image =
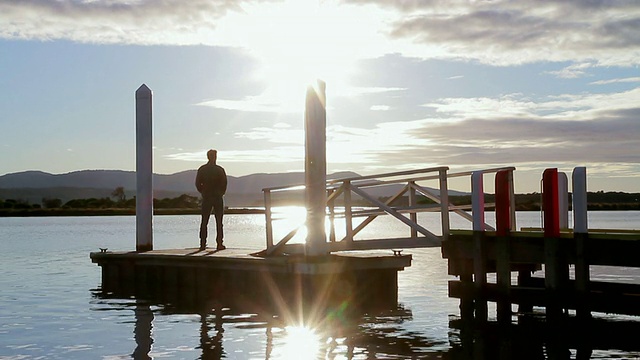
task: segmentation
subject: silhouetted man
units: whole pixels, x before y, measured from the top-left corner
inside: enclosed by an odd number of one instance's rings
[[[207,244],[208,224],[212,209],[216,222],[216,236],[217,250],[222,250],[226,248],[223,244],[223,221],[224,206],[223,197],[227,188],[227,179],[225,171],[222,167],[216,164],[217,154],[217,150],[209,150],[207,153],[208,163],[202,166],[198,169],[195,183],[197,190],[201,193],[202,197],[200,237],[200,250],[204,250]]]

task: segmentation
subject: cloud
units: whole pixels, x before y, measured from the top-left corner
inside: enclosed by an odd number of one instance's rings
[[[637,100],[640,96],[640,87],[625,92],[592,94],[566,94],[534,98],[515,93],[495,98],[488,97],[470,98],[441,98],[425,105],[435,109],[434,116],[420,120],[385,122],[366,128],[333,124],[327,128],[327,155],[329,164],[371,171],[394,164],[398,168],[419,168],[438,165],[478,168],[482,164],[523,166],[546,163],[575,165],[583,164],[600,169],[615,166],[633,169],[640,175],[640,127],[638,123],[640,112]],[[291,125],[279,126],[258,127],[235,134],[237,138],[274,144],[274,154],[304,148],[304,130]],[[247,158],[253,151],[232,153],[234,161]],[[285,155],[285,160],[303,159],[303,150],[295,150],[296,156]]]
[[[304,161],[304,146],[278,146],[267,149],[231,150],[218,150],[218,159],[226,164],[238,164],[247,165],[251,163],[262,163],[266,162],[273,163],[286,163]],[[206,156],[206,150],[201,151],[176,153],[164,156],[170,160],[176,160],[202,163]]]
[[[290,127],[275,126],[271,128],[263,127],[254,128],[248,131],[235,133],[235,137],[239,139],[260,140],[266,140],[272,143],[304,145],[304,131],[301,129],[294,129]]]
[[[206,35],[216,27],[216,21],[231,11],[241,10],[237,2],[230,0],[194,0],[190,1],[172,0],[143,0],[133,1],[115,0],[109,1],[45,0],[0,1],[0,21],[3,25],[0,31],[0,38],[49,40],[64,39],[87,43],[156,44],[177,44],[181,45],[206,43]]]
[[[264,92],[256,96],[249,96],[238,99],[213,99],[194,104],[197,106],[207,106],[222,109],[251,112],[294,113],[302,113],[304,104],[305,94],[304,87],[297,84],[283,84],[283,82],[274,82]],[[392,92],[398,92],[407,90],[406,88],[388,87],[357,87],[344,85],[335,91],[331,91],[326,94],[331,104],[334,97],[354,97],[372,94],[376,94]],[[389,106],[386,109],[379,108],[371,110],[388,110]]]
[[[616,165],[635,169],[635,176],[640,175],[640,141],[640,127],[638,123],[640,111],[636,101],[640,96],[640,87],[627,92],[607,94],[566,95],[555,97],[549,97],[544,100],[519,99],[514,94],[506,99],[441,99],[439,110],[446,115],[445,121],[435,118],[415,121],[416,127],[404,135],[418,139],[428,140],[430,144],[415,146],[396,154],[386,154],[379,161],[395,160],[400,158],[426,161],[449,165],[506,164],[560,163],[569,164],[587,164],[601,168]]]
[[[427,58],[470,59],[497,65],[509,65],[545,61],[570,61],[578,64],[557,75],[564,76],[580,76],[580,64],[589,63],[599,66],[631,66],[640,64],[640,2],[632,0],[570,1],[558,0],[532,3],[527,0],[471,1],[467,0],[432,1],[358,0],[312,2],[263,0],[190,0],[114,0],[108,1],[50,0],[23,0],[0,2],[0,39],[63,39],[92,43],[155,44],[183,45],[198,44],[240,47],[254,51],[256,55],[274,60],[296,57],[313,50],[313,57],[335,69],[348,62],[396,52],[408,57]],[[303,46],[310,42],[314,43],[317,50]],[[274,44],[280,44],[278,52]],[[304,51],[294,52],[302,47]]]
[[[473,1],[464,0],[445,1],[353,0],[349,3],[376,5],[397,10],[401,15],[396,17],[389,35],[398,40],[407,40],[415,46],[403,49],[403,53],[423,57],[430,52],[449,58],[455,57],[477,60],[486,63],[501,65],[519,64],[540,61],[594,61],[600,65],[630,66],[640,62],[640,37],[637,30],[640,26],[640,3],[636,1],[549,1],[533,3],[525,0]]]
[[[613,93],[577,94],[565,94],[535,99],[518,94],[505,95],[498,98],[443,98],[431,103],[423,105],[434,108],[438,112],[452,120],[471,118],[503,119],[518,116],[545,118],[573,121],[588,120],[597,120],[601,112],[626,110],[633,106],[640,97],[640,87],[624,92]]]
[[[593,85],[603,85],[619,83],[631,83],[640,82],[640,77],[632,77],[628,78],[621,78],[596,81],[589,84]]]
[[[582,77],[586,75],[588,69],[593,67],[595,64],[587,62],[588,63],[581,63],[573,64],[562,69],[558,71],[551,71],[545,72],[555,76],[559,78],[568,79],[572,79]]]

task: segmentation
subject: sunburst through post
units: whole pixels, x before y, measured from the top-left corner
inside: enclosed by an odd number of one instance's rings
[[[326,210],[326,98],[325,94],[326,84],[318,79],[316,87],[311,86],[307,89],[305,116],[305,198],[307,213],[307,235],[305,251],[308,256],[327,255],[326,244],[325,222]]]

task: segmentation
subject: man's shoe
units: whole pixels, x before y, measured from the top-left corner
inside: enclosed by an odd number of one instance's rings
[[[222,250],[226,249],[226,246],[225,246],[221,244],[219,245],[218,245],[216,249],[218,250]]]

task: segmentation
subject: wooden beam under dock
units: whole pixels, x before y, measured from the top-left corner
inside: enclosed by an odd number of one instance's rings
[[[143,252],[91,252],[90,259],[102,268],[102,293],[121,297],[134,296],[138,298],[155,300],[163,303],[191,305],[210,300],[232,301],[236,305],[263,308],[275,308],[283,303],[295,304],[314,303],[316,307],[347,302],[354,306],[397,306],[397,272],[411,265],[412,255],[395,255],[390,251],[374,251],[341,253],[318,256],[290,255],[263,257],[250,254],[247,249],[228,249],[221,251],[210,249],[202,251],[194,249],[172,249]]]

